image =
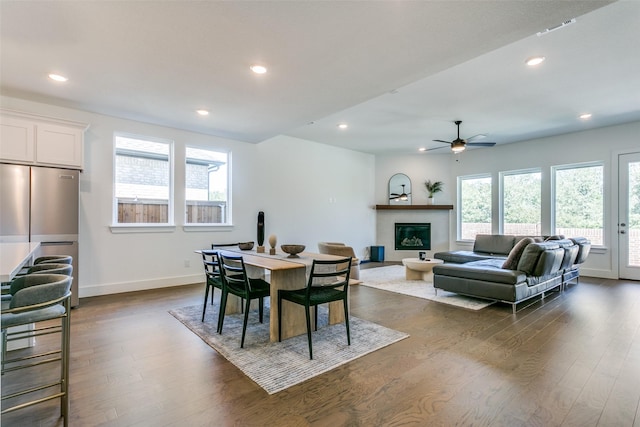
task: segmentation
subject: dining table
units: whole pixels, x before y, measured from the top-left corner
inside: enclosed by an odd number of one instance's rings
[[[218,248],[221,253],[231,256],[242,256],[249,277],[264,278],[270,283],[270,342],[278,341],[278,313],[277,300],[278,290],[283,289],[287,290],[304,288],[307,284],[307,279],[314,259],[319,260],[333,260],[345,258],[339,256],[309,252],[300,252],[296,257],[292,257],[278,249],[272,254],[258,252],[254,249],[244,251],[237,247],[230,247],[226,246]],[[291,337],[306,333],[306,317],[303,306],[283,300],[282,327],[282,339]],[[344,321],[344,309],[342,301],[337,301],[328,304],[329,314],[329,324],[340,323]],[[241,308],[240,298],[230,295],[226,308],[227,314],[240,312]]]

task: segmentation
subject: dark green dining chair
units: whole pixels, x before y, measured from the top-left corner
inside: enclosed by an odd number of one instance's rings
[[[241,342],[241,349],[244,345],[251,300],[259,299],[259,322],[263,323],[264,298],[270,296],[270,284],[262,279],[247,277],[246,268],[242,256],[233,256],[220,253],[220,258],[223,281],[222,296],[220,312],[218,333],[222,334],[225,313],[228,296],[230,294],[237,296],[244,300],[244,313],[243,328]]]
[[[202,250],[201,253],[203,261],[205,276],[205,292],[202,316],[202,323],[204,320],[208,302],[209,292],[211,295],[211,305],[214,305],[214,293],[215,287],[221,291],[223,286],[218,251],[212,250]],[[219,318],[216,326],[219,328]]]
[[[350,337],[348,303],[348,289],[352,257],[334,260],[314,260],[306,287],[294,290],[278,290],[278,338],[281,342],[282,322],[282,301],[286,300],[304,306],[305,310],[308,342],[310,359],[313,359],[312,340],[310,313],[311,307],[314,307],[315,330],[317,330],[318,322],[318,305],[343,300],[347,340],[348,345],[350,345]]]

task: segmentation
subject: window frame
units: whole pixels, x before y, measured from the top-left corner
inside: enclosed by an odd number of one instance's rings
[[[113,140],[112,191],[112,215],[110,228],[112,232],[116,233],[127,232],[170,232],[175,230],[175,196],[174,185],[175,181],[174,177],[175,161],[175,142],[170,139],[139,134],[123,132],[114,132]],[[166,144],[168,147],[167,162],[168,160],[168,190],[167,223],[118,223],[118,199],[116,195],[116,182],[117,176],[116,172],[118,151],[116,144],[118,138],[127,138],[156,143]],[[152,153],[149,157],[153,157]]]
[[[493,229],[493,204],[494,182],[493,177],[491,173],[483,173],[479,174],[467,175],[457,177],[457,204],[458,208],[456,214],[456,238],[458,242],[474,242],[476,239],[462,239],[462,213],[463,209],[462,200],[462,184],[464,180],[483,179],[489,179],[491,187],[491,199],[490,203],[491,211],[491,226]]]
[[[543,190],[542,185],[543,177],[542,168],[530,168],[499,172],[499,196],[498,219],[498,228],[500,233],[504,235],[505,223],[505,196],[504,189],[505,191],[504,178],[509,176],[531,174],[536,173],[540,174],[540,185],[539,189],[540,193],[540,213],[539,211],[540,219],[540,235],[542,234],[543,222]]]
[[[184,164],[185,168],[184,185],[184,206],[183,206],[185,213],[183,227],[183,231],[225,230],[223,229],[231,229],[233,225],[232,192],[232,152],[228,150],[218,149],[193,145],[186,145],[185,148]],[[186,215],[187,201],[187,170],[186,166],[190,157],[186,155],[189,148],[209,151],[226,154],[227,158],[226,167],[227,165],[227,198],[226,202],[227,206],[227,210],[226,221],[223,223],[188,223]]]
[[[601,249],[606,247],[606,243],[608,238],[606,225],[608,220],[608,213],[606,208],[607,204],[607,192],[605,191],[606,179],[606,166],[604,161],[590,161],[592,162],[573,163],[571,164],[555,165],[551,167],[550,210],[551,211],[550,226],[551,234],[557,234],[556,207],[556,203],[557,171],[595,167],[602,167],[602,192],[603,196],[602,201],[602,222],[601,226],[602,232],[602,244],[594,244],[592,241],[592,249],[595,248]]]

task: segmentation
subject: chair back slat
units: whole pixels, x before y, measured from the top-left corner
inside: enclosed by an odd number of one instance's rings
[[[251,292],[251,285],[246,272],[246,268],[242,256],[233,256],[220,254],[222,275],[226,285],[239,289],[243,289],[247,292]]]
[[[349,282],[351,262],[352,258],[347,258],[332,260],[313,260],[312,266],[307,285],[307,294],[311,294],[312,288],[320,287],[337,289],[342,287],[341,291],[346,292],[348,287]]]
[[[220,260],[218,251],[212,250],[200,250],[202,256],[204,269],[207,279],[211,279],[217,281],[221,281]]]

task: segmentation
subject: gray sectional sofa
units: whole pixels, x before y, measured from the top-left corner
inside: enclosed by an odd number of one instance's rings
[[[472,251],[452,251],[435,253],[433,257],[446,262],[433,267],[434,288],[457,293],[511,304],[515,314],[518,303],[551,290],[562,290],[567,283],[579,279],[579,265],[587,258],[590,248],[590,242],[584,238],[565,239],[560,236],[553,236],[545,239],[541,236],[534,237],[503,235],[478,235]]]

